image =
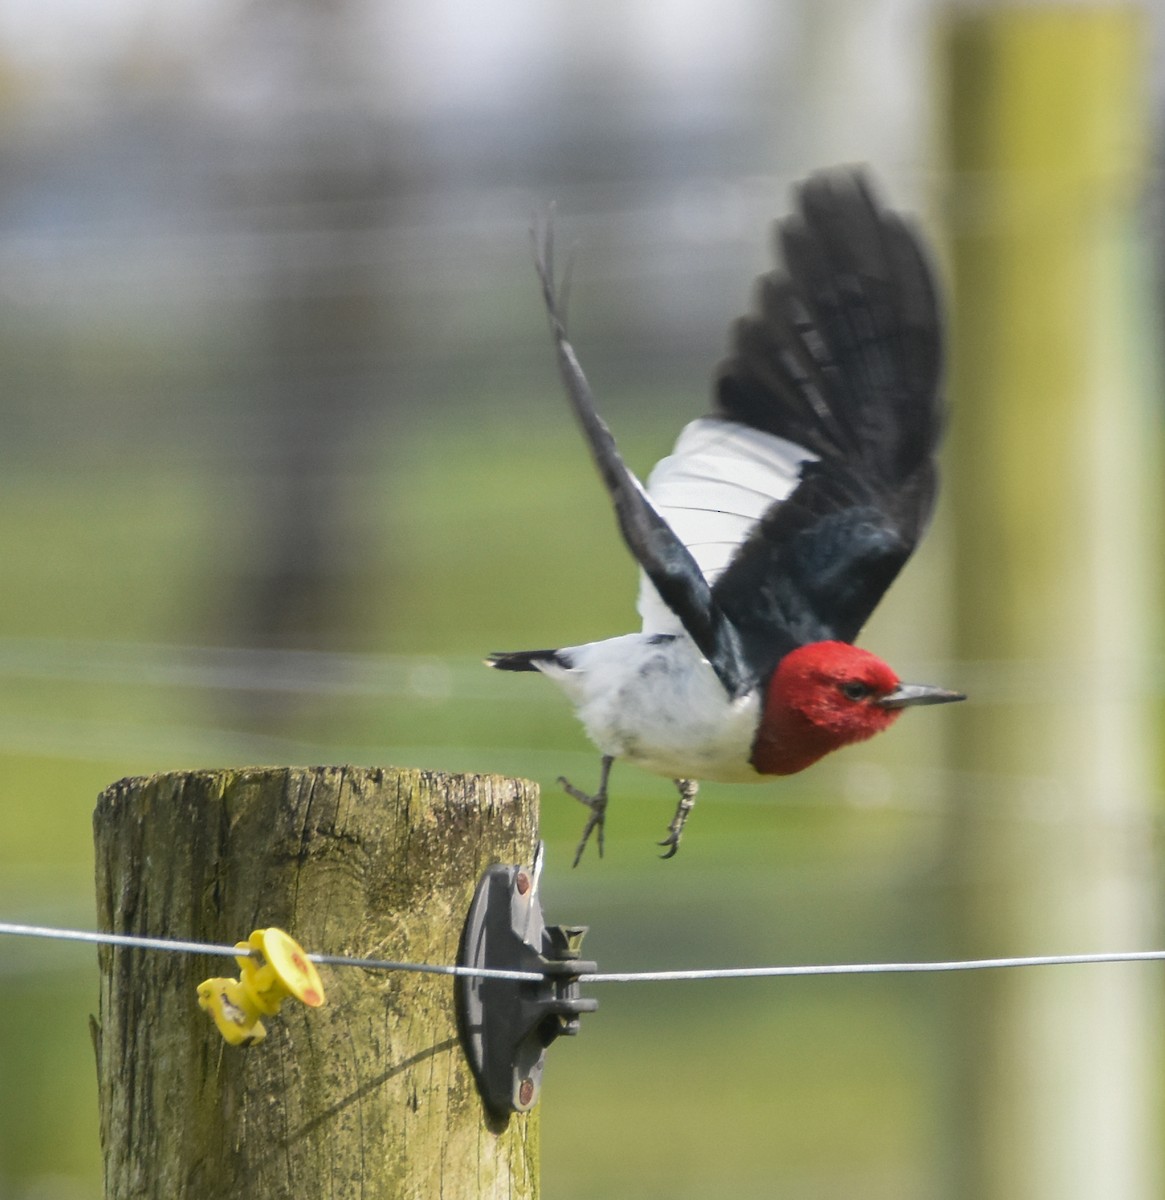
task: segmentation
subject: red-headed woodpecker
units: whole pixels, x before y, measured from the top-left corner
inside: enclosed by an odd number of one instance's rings
[[[935,455],[944,420],[940,387],[942,327],[935,285],[918,236],[903,217],[882,207],[860,171],[841,169],[812,175],[797,191],[797,212],[776,227],[780,268],[759,279],[759,311],[734,325],[730,355],[717,374],[713,414],[690,422],[643,487],[622,461],[566,335],[562,300],[555,284],[550,230],[536,248],[536,261],[565,388],[614,505],[623,538],[643,570],[638,602],[643,632],[566,648],[493,654],[487,663],[503,670],[540,670],[565,691],[602,758],[600,784],[593,796],[558,782],[591,809],[574,864],[596,828],[601,855],[608,777],[616,757],[675,780],[681,799],[663,843],[666,858],[675,855],[700,779],[740,782],[799,772],[825,754],[889,728],[906,706],[961,700],[961,694],[926,685],[904,684],[886,663],[851,643],[908,558],[928,523],[937,487]]]

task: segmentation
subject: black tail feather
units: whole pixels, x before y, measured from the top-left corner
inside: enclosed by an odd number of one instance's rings
[[[535,671],[539,669],[539,663],[551,663],[562,666],[568,665],[557,649],[491,653],[485,660],[486,665],[498,669],[512,671]]]

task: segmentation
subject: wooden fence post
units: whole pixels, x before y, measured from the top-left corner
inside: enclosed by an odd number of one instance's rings
[[[247,1049],[227,1046],[196,1002],[196,986],[205,977],[238,974],[231,959],[108,947],[101,950],[100,1020],[95,1024],[106,1200],[212,1200],[241,1197],[494,1198],[525,1200],[538,1196],[537,1113],[496,1122],[485,1115],[457,1037],[451,980],[447,977],[322,967],[329,1004],[313,1011],[290,1001],[267,1023],[267,1041]],[[102,793],[94,815],[99,923],[105,931],[233,944],[258,927],[280,926],[311,951],[439,963],[455,962],[460,932],[478,877],[491,862],[532,862],[536,838],[538,790],[533,783],[491,776],[446,776],[412,770],[334,767],[242,769],[168,774],[121,781]]]

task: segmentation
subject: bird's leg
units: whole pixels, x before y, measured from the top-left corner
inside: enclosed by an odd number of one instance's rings
[[[560,776],[557,781],[566,793],[585,805],[591,810],[574,857],[573,866],[578,866],[591,833],[597,829],[597,841],[599,857],[603,856],[605,813],[608,798],[607,791],[608,778],[614,760],[613,756],[603,756],[601,763],[601,771],[598,789],[593,795],[585,793],[571,785],[565,778]]]
[[[698,789],[698,781],[691,779],[675,779],[674,782],[679,792],[680,798],[666,838],[657,844],[666,848],[661,857],[666,860],[676,854],[681,838],[684,825],[690,812],[694,806]]]

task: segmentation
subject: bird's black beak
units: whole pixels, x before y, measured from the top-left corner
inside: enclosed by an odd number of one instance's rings
[[[929,685],[909,684],[900,684],[897,689],[877,701],[880,706],[889,709],[898,709],[910,706],[940,704],[965,700],[965,694]]]

